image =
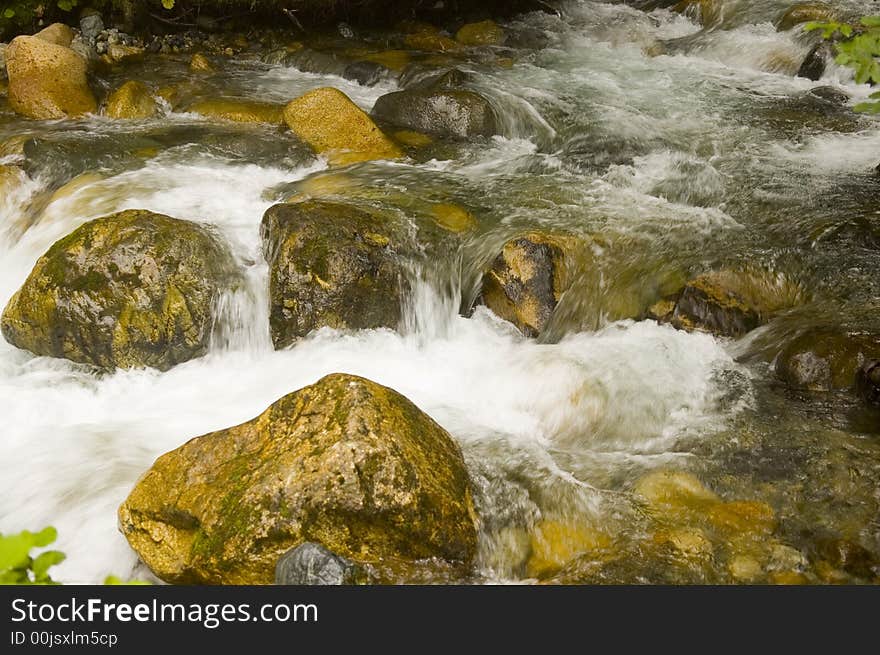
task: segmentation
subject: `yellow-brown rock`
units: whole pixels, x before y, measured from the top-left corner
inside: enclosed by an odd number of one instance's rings
[[[145,84],[137,81],[127,81],[112,93],[108,97],[105,109],[105,115],[111,118],[120,119],[144,119],[154,117],[158,112],[158,106],[149,89]]]
[[[534,233],[513,239],[504,244],[502,250],[482,279],[482,302],[498,316],[513,323],[526,337],[537,337],[545,330],[564,290],[565,267],[564,262],[564,251],[560,240],[548,235]]]
[[[200,53],[197,53],[192,56],[189,67],[191,71],[201,73],[211,73],[215,72],[214,66],[210,62],[207,57]]]
[[[460,450],[444,430],[398,392],[357,376],[331,373],[314,384],[282,397],[256,418],[241,425],[198,437],[159,458],[119,508],[119,527],[139,555],[157,576],[172,583],[270,584],[273,580],[275,563],[282,554],[305,541],[317,542],[335,553],[359,562],[381,565],[435,558],[466,567],[476,553],[476,529],[470,482]]]
[[[576,557],[589,554],[600,556],[612,546],[612,540],[610,536],[585,522],[565,521],[545,519],[536,526],[532,534],[531,545],[531,555],[525,568],[529,577],[543,577],[558,571]]]
[[[283,117],[284,107],[281,105],[256,101],[228,99],[221,99],[199,100],[188,107],[188,111],[200,114],[208,117],[243,123],[262,123],[279,124],[283,123]]]
[[[74,37],[74,31],[68,26],[61,23],[53,23],[42,30],[34,34],[33,36],[49,43],[65,47],[69,47]]]
[[[704,486],[696,476],[686,472],[661,469],[647,474],[638,480],[633,489],[634,494],[646,505],[650,512],[659,518],[670,519],[675,521],[688,520],[700,515],[720,501],[718,496]]]
[[[439,226],[448,231],[456,233],[465,232],[476,228],[477,222],[473,215],[461,206],[450,203],[439,203],[431,206],[429,212]]]
[[[340,91],[330,86],[311,91],[292,101],[284,108],[283,117],[290,129],[317,153],[327,156],[331,163],[342,165],[377,159],[393,159],[403,156],[402,152],[376,125],[369,116]]]
[[[88,85],[86,61],[71,49],[28,36],[18,36],[8,47],[6,52],[7,70],[9,77],[9,103],[13,110],[22,115],[36,119],[56,119],[78,116],[96,111],[97,103]]]
[[[506,37],[505,31],[492,20],[486,20],[481,22],[464,24],[456,33],[455,39],[463,45],[470,46],[485,46],[502,45]]]

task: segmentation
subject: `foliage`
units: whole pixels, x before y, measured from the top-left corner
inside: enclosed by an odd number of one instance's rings
[[[50,578],[49,569],[65,560],[65,554],[55,550],[46,550],[32,557],[31,551],[36,548],[44,548],[56,540],[58,531],[53,527],[47,527],[36,533],[25,531],[12,535],[0,535],[0,584],[9,585],[48,585],[59,584]],[[138,580],[125,581],[117,576],[111,575],[104,580],[104,585],[150,585],[150,582]]]
[[[13,535],[0,535],[0,584],[35,584],[39,585],[56,584],[49,575],[49,568],[65,560],[65,555],[59,551],[50,550],[42,552],[35,557],[31,557],[31,551],[36,548],[42,548],[54,542],[57,537],[57,533],[54,527],[47,527],[36,533],[26,531]]]
[[[873,85],[880,82],[880,16],[869,16],[861,18],[859,25],[831,22],[810,22],[803,27],[807,31],[821,30],[823,38],[827,40],[835,40],[835,47],[837,54],[835,60],[838,64],[847,66],[855,70],[855,79],[858,84],[869,83]],[[861,103],[855,106],[855,111],[876,114],[880,113],[880,92],[875,92],[869,97],[874,101]]]

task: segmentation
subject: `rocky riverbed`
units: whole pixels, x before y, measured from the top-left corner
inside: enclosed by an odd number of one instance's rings
[[[872,89],[855,83],[805,22],[870,14],[871,2],[796,3],[785,0],[687,0],[680,2],[568,2],[528,7],[513,18],[492,13],[409,18],[386,25],[336,21],[322,27],[231,23],[127,30],[117,16],[93,10],[0,45],[0,328],[0,403],[6,456],[0,466],[0,531],[56,525],[67,558],[58,577],[65,582],[96,582],[109,572],[177,583],[779,583],[873,583],[880,577],[880,375],[878,174],[880,132],[876,119],[852,110]]]

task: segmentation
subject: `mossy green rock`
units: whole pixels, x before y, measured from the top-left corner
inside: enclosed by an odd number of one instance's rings
[[[267,210],[262,221],[263,251],[270,268],[270,328],[275,348],[284,348],[315,329],[326,326],[343,329],[396,328],[401,316],[402,271],[399,256],[403,241],[401,230],[389,217],[340,203],[311,201],[276,205]]]
[[[436,557],[466,568],[476,552],[476,520],[469,477],[460,450],[447,432],[398,392],[363,378],[333,373],[313,384],[281,398],[256,418],[238,426],[201,436],[160,457],[140,481],[119,509],[119,527],[132,546],[158,577],[172,583],[221,584],[271,584],[277,560],[287,551],[303,542],[315,542],[346,559],[384,566]]]
[[[153,367],[164,370],[206,352],[214,320],[213,307],[220,290],[233,279],[234,265],[229,251],[211,233],[197,224],[142,210],[129,210],[90,221],[53,245],[38,261],[20,290],[13,296],[2,315],[2,333],[9,343],[39,355],[59,357],[107,368]]]
[[[533,233],[507,241],[482,280],[481,301],[498,316],[513,323],[526,337],[538,337],[548,325],[564,289],[565,263],[563,241],[547,235]]]

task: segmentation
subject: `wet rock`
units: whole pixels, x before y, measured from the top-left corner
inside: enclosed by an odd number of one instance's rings
[[[857,391],[864,401],[871,405],[880,406],[880,360],[876,359],[872,359],[865,362],[859,369],[856,376],[856,387]]]
[[[472,214],[461,206],[450,203],[438,203],[431,206],[429,211],[437,224],[446,231],[457,233],[466,232],[475,229],[477,225],[476,220]]]
[[[713,553],[713,545],[700,528],[671,528],[656,533],[653,537],[654,543],[661,545],[668,544],[684,557],[696,559],[705,559],[711,557]]]
[[[776,27],[777,31],[788,31],[801,24],[814,21],[819,22],[827,22],[835,20],[836,16],[830,5],[823,3],[799,3],[792,6],[782,13],[776,22]]]
[[[480,301],[500,317],[511,322],[527,337],[538,337],[547,326],[564,290],[565,265],[563,248],[559,240],[540,234],[530,234],[508,241],[483,277]]]
[[[403,152],[382,132],[368,116],[343,93],[335,88],[326,87],[311,91],[292,101],[284,108],[284,120],[293,132],[316,152],[327,156],[333,163],[343,165],[376,159],[393,159],[403,156]]]
[[[845,572],[858,578],[873,578],[876,570],[880,563],[879,557],[859,544],[846,539],[840,538],[825,537],[818,540],[816,546],[817,556],[832,567]]]
[[[563,521],[551,519],[544,519],[535,527],[531,537],[531,554],[526,564],[526,576],[536,578],[542,578],[557,572],[572,560],[585,554],[599,555],[612,546],[612,540],[609,535],[581,520],[575,521]]]
[[[638,480],[634,486],[633,493],[648,509],[652,514],[680,520],[690,520],[696,515],[702,516],[707,510],[719,502],[718,496],[703,485],[699,479],[692,474],[681,471],[661,469],[649,473]]]
[[[34,34],[33,36],[49,43],[64,47],[69,47],[74,37],[74,31],[68,26],[61,23],[54,23]]]
[[[313,200],[298,203],[274,205],[264,214],[261,230],[264,254],[270,269],[270,327],[275,348],[284,348],[315,329],[326,326],[344,329],[396,328],[401,317],[402,271],[398,256],[402,238],[398,227],[386,217],[340,203]]]
[[[455,67],[437,74],[434,69],[423,69],[417,65],[406,71],[401,79],[401,85],[408,90],[433,91],[442,90],[455,90],[460,89],[472,80],[472,75]]]
[[[684,328],[700,328],[725,336],[740,336],[759,326],[761,321],[758,311],[747,303],[739,294],[723,285],[719,285],[711,273],[694,279],[687,285],[677,301],[673,312],[672,321],[676,326]]]
[[[90,221],[54,244],[37,262],[31,274],[9,302],[2,316],[2,333],[9,343],[35,353],[108,368],[154,367],[163,370],[206,353],[214,321],[213,308],[218,293],[232,281],[234,265],[226,247],[200,225],[141,210],[130,210]]]
[[[143,83],[136,81],[127,81],[108,97],[105,109],[105,115],[117,119],[144,119],[156,116],[158,112],[158,107],[148,87]]]
[[[819,86],[811,89],[809,94],[832,105],[839,106],[845,106],[849,101],[850,97],[844,90],[829,86]]]
[[[409,34],[404,37],[404,43],[407,48],[430,52],[454,52],[462,49],[462,44],[448,36],[438,33],[421,32],[419,33]]]
[[[708,508],[705,515],[708,522],[718,532],[724,535],[729,539],[732,535],[748,534],[753,535],[770,535],[775,528],[776,518],[773,509],[766,503],[758,501],[730,501],[732,502],[718,503]]]
[[[487,99],[474,91],[462,90],[414,90],[408,89],[381,96],[376,102],[371,114],[377,119],[400,127],[443,137],[466,138],[481,136],[491,136],[499,132],[498,120],[494,110]]]
[[[241,425],[198,437],[159,458],[136,486],[119,510],[119,526],[133,548],[158,577],[172,583],[223,584],[267,584],[273,582],[276,563],[285,552],[305,542],[316,542],[337,555],[366,564],[436,558],[466,569],[475,555],[477,538],[470,480],[460,450],[449,434],[398,392],[352,375],[331,374],[310,386],[283,397],[256,418]]]
[[[201,73],[211,73],[215,72],[215,68],[211,63],[206,56],[200,53],[196,53],[191,58],[189,67],[191,71]]]
[[[96,12],[84,15],[80,20],[80,29],[83,40],[87,43],[93,46],[97,43],[98,36],[104,29],[104,23],[100,14]]]
[[[455,39],[464,46],[496,46],[504,44],[506,36],[504,29],[499,26],[492,20],[486,20],[478,23],[469,23],[462,26],[456,33]]]
[[[674,309],[669,319],[674,326],[680,329],[695,329],[708,331],[721,336],[738,337],[758,327],[773,313],[796,305],[804,299],[805,292],[800,286],[771,271],[722,269],[697,276],[688,282],[676,300]]]
[[[278,560],[275,570],[275,585],[321,585],[330,586],[353,585],[365,582],[368,577],[362,566],[346,558],[336,555],[319,544],[306,542],[288,551]]]
[[[7,80],[6,61],[6,52],[8,45],[4,43],[0,43],[0,81],[4,81]]]
[[[370,61],[358,61],[350,64],[344,69],[342,76],[346,79],[354,81],[363,86],[372,86],[376,84],[388,74],[388,69],[384,66],[378,63]]]
[[[814,391],[827,391],[835,389],[850,389],[855,385],[857,373],[862,365],[870,358],[880,358],[880,338],[868,335],[852,334],[832,329],[811,329],[802,333],[788,343],[776,358],[775,367],[777,376],[793,388]]]
[[[199,100],[189,106],[187,111],[200,114],[208,117],[243,123],[259,123],[282,124],[284,107],[281,105],[256,101],[229,99],[222,99]]]
[[[814,81],[821,79],[825,72],[828,62],[832,60],[834,56],[831,46],[826,42],[822,42],[813,47],[805,58],[798,71],[796,76],[801,77]]]
[[[121,43],[109,43],[106,52],[102,58],[105,62],[111,65],[115,65],[142,60],[145,51],[144,48],[138,45],[132,45]]]
[[[30,118],[39,119],[58,119],[96,112],[97,103],[88,85],[86,61],[71,49],[50,43],[34,37],[20,36],[13,40],[6,51],[7,67],[9,78],[9,103],[14,111]]]
[[[722,0],[679,0],[672,8],[673,11],[686,15],[693,19],[697,20],[702,26],[710,26],[721,22],[723,18],[723,4]]]

